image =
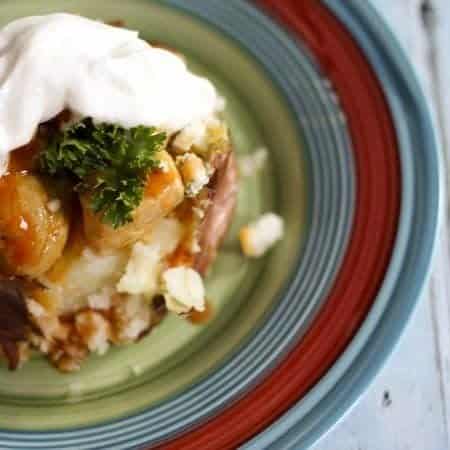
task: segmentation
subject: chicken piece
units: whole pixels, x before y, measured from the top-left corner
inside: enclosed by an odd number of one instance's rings
[[[97,250],[104,251],[110,249],[116,249],[125,247],[141,239],[150,232],[156,222],[170,213],[184,198],[184,189],[181,177],[172,158],[167,152],[163,151],[160,158],[162,169],[153,171],[149,173],[143,199],[140,205],[134,212],[133,221],[117,229],[102,222],[100,215],[94,213],[91,208],[89,196],[82,197],[82,201],[85,234],[88,241]]]
[[[238,172],[235,153],[231,141],[224,139],[220,141],[214,141],[214,147],[209,153],[206,164],[209,168],[209,173],[212,174],[207,184],[196,196],[191,198],[187,196],[184,201],[176,210],[177,217],[185,225],[186,233],[182,242],[168,260],[169,267],[175,267],[179,266],[192,267],[203,276],[214,262],[220,247],[230,226],[237,201],[238,187]]]
[[[0,252],[2,269],[7,273],[35,278],[46,272],[61,255],[67,240],[69,228],[69,217],[59,198],[60,193],[56,186],[50,186],[45,180],[24,172],[8,173],[0,179]]]
[[[204,274],[214,261],[220,246],[224,238],[232,220],[237,201],[238,187],[238,174],[235,153],[231,150],[220,154],[215,159],[213,166],[216,170],[209,184],[210,194],[209,205],[206,209],[204,218],[198,230],[199,236],[199,244],[200,250],[196,256],[194,267],[199,273]]]

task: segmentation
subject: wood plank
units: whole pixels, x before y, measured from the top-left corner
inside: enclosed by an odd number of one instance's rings
[[[361,401],[326,437],[315,446],[314,450],[442,450],[448,449],[447,439],[437,372],[434,360],[434,340],[431,327],[430,308],[428,302],[422,302],[414,318],[409,325],[401,342],[387,366],[382,371]]]
[[[449,426],[450,334],[448,302],[449,292],[448,226],[441,233],[439,248],[435,260],[433,274],[425,294],[396,351],[363,398],[339,425],[315,446],[313,450],[442,450],[450,448],[448,434]],[[400,41],[413,63],[434,112],[448,133],[450,129],[450,89],[445,86],[450,68],[450,57],[447,69],[443,68],[441,53],[450,42],[450,18],[441,24],[436,36],[437,44],[433,42],[429,27],[424,26],[422,11],[422,0],[372,0],[376,7],[395,31]],[[435,107],[435,99],[440,96],[445,92],[442,101],[447,114],[442,120],[441,110]],[[448,0],[439,0],[439,16],[449,9]],[[433,57],[439,71],[440,83],[436,83],[436,77],[432,70]]]
[[[448,196],[449,189],[450,127],[450,58],[448,54],[448,47],[450,40],[450,12],[448,0],[427,0],[422,3],[426,6],[425,25],[430,44],[429,49],[428,60],[432,81],[432,97],[434,104],[436,117],[443,145],[442,152],[444,184],[446,193],[443,206],[443,221],[435,267],[432,279],[432,294],[431,298],[434,315],[434,328],[439,356],[439,367],[441,374],[441,383],[444,399],[447,432],[450,436],[450,301],[450,254],[449,250],[450,214]]]
[[[432,23],[430,28],[433,51],[432,60],[432,68],[438,93],[436,97],[436,104],[439,110],[439,116],[444,148],[444,161],[446,174],[450,173],[449,171],[450,167],[450,54],[449,50],[450,42],[450,3],[446,0],[433,0],[429,2],[434,9],[434,17],[431,18]],[[449,219],[449,205],[447,200],[446,214]],[[450,192],[448,182],[449,178],[447,175],[447,192]]]

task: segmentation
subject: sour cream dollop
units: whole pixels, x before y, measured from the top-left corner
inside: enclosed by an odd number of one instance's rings
[[[53,118],[65,108],[82,117],[92,117],[95,121],[115,123],[127,127],[141,125],[154,126],[170,133],[180,130],[193,122],[210,118],[220,106],[220,99],[213,85],[206,79],[194,75],[187,68],[183,60],[169,51],[153,47],[139,37],[137,32],[119,28],[71,14],[58,13],[49,15],[28,17],[11,22],[0,31],[0,158],[4,161],[10,151],[28,143],[32,138],[39,124]]]

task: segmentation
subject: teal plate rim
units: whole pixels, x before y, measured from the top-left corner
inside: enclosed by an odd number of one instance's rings
[[[413,67],[393,32],[370,2],[347,0],[345,4],[337,0],[321,0],[346,27],[363,50],[378,78],[389,104],[399,143],[403,181],[401,213],[397,239],[389,268],[383,284],[367,319],[344,353],[321,381],[300,401],[269,427],[241,448],[248,450],[267,448],[288,449],[306,449],[312,446],[343,419],[364,393],[395,349],[422,295],[431,273],[431,263],[437,247],[439,230],[443,212],[442,148],[437,134],[436,120],[428,104]],[[425,170],[412,158],[417,147],[421,149]],[[312,406],[320,401],[320,408],[312,411]],[[415,186],[413,181],[417,176],[421,183]]]

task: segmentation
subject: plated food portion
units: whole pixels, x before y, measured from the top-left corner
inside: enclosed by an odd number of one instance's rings
[[[238,166],[229,129],[222,115],[225,103],[211,82],[190,72],[182,57],[170,51],[150,45],[135,32],[68,14],[54,14],[20,19],[0,30],[0,155],[1,159],[0,188],[0,345],[11,369],[17,368],[35,351],[42,353],[62,372],[77,371],[90,352],[104,354],[111,345],[129,344],[142,338],[170,312],[185,318],[201,315],[207,307],[203,278],[213,263],[232,219],[238,192]],[[240,237],[243,252],[250,257],[261,257],[283,234],[283,220],[275,214],[269,213],[241,230]],[[242,172],[246,176],[263,162],[262,154],[255,154],[253,159],[246,159]]]

